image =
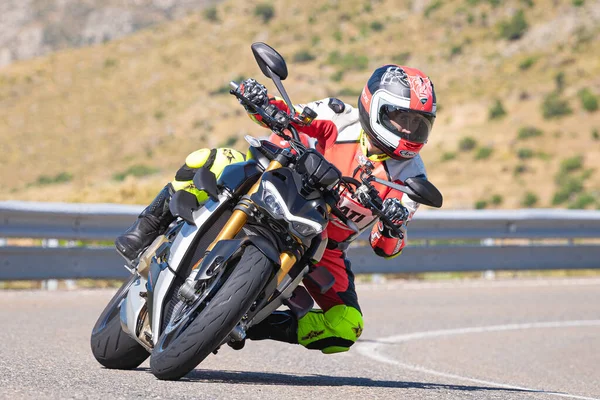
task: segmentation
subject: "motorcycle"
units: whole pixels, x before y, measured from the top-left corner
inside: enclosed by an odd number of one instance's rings
[[[279,307],[285,304],[299,319],[312,309],[314,301],[300,282],[309,278],[323,293],[333,286],[334,278],[325,268],[317,266],[327,246],[327,223],[336,218],[359,234],[358,227],[336,206],[344,190],[374,213],[393,231],[400,233],[398,229],[382,212],[383,204],[373,182],[397,189],[419,203],[435,207],[441,207],[442,196],[432,183],[420,178],[407,179],[404,186],[376,178],[372,173],[373,165],[365,158],[352,177],[345,177],[319,153],[301,144],[296,127],[310,125],[317,114],[307,107],[299,114],[294,111],[284,112],[269,104],[260,108],[248,100],[235,82],[231,82],[231,93],[248,109],[259,114],[266,125],[290,144],[290,148],[282,149],[267,141],[246,136],[250,151],[246,161],[227,166],[218,180],[207,169],[199,169],[193,179],[195,187],[208,193],[209,200],[200,206],[195,196],[185,191],[176,191],[169,203],[170,210],[177,218],[165,234],[158,237],[137,259],[127,266],[132,276],[117,292],[97,320],[91,335],[92,352],[99,363],[108,368],[123,369],[136,368],[151,355],[150,369],[161,380],[177,380],[191,371],[209,355],[228,342],[234,347],[244,340],[247,330],[264,319]],[[283,56],[268,45],[258,42],[250,47],[263,74],[272,80],[291,111],[295,109],[281,81],[289,75]]]

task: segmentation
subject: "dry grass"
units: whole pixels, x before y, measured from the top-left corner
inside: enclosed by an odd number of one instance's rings
[[[287,57],[290,76],[286,85],[294,101],[303,102],[336,94],[344,88],[360,90],[372,69],[405,52],[411,52],[406,64],[423,69],[435,82],[441,110],[430,142],[423,152],[431,179],[444,192],[446,208],[471,208],[476,201],[497,193],[503,196],[502,208],[518,208],[524,191],[538,193],[540,206],[550,206],[555,187],[554,177],[563,158],[584,153],[585,166],[595,170],[585,184],[587,192],[600,193],[600,142],[591,137],[592,128],[600,128],[600,115],[584,112],[575,95],[584,86],[600,95],[600,57],[589,56],[600,53],[597,23],[582,29],[599,6],[591,1],[581,8],[546,0],[535,1],[535,8],[525,10],[531,27],[529,33],[515,44],[498,39],[495,24],[508,16],[511,9],[523,7],[520,0],[507,1],[505,7],[492,8],[487,2],[469,8],[464,0],[448,1],[425,17],[424,2],[383,0],[370,3],[372,11],[365,11],[365,1],[319,1],[309,7],[288,0],[275,3],[276,17],[267,25],[253,23],[256,1],[241,3],[230,0],[217,5],[222,24],[210,23],[200,13],[99,46],[59,52],[47,57],[16,64],[0,71],[0,131],[2,156],[0,160],[0,199],[89,202],[147,203],[169,179],[188,153],[202,146],[217,146],[244,134],[265,135],[264,131],[250,122],[232,96],[212,94],[233,78],[253,76],[266,83],[254,61],[249,46],[252,41],[266,41]],[[559,120],[543,121],[539,107],[544,96],[554,89],[554,75],[563,70],[568,85],[564,93],[575,113]],[[528,172],[513,177],[513,169],[519,162],[515,152],[523,144],[516,140],[518,129],[524,125],[533,125],[545,131],[544,137],[528,139],[527,146],[549,157],[527,160]],[[334,52],[370,55],[367,70],[345,70],[340,82],[330,79],[341,67],[328,64],[329,53]],[[442,153],[456,151],[458,141],[470,135],[481,145],[495,148],[489,159],[474,161],[474,153],[459,153],[454,160],[441,162]],[[117,182],[112,177],[136,165],[153,165],[161,169],[157,174]],[[569,16],[578,23],[574,30],[547,38],[542,31]],[[509,115],[499,121],[487,121],[488,108],[500,97]],[[35,184],[41,175],[54,176],[65,172],[73,175],[72,182],[41,186]],[[294,53],[308,49],[317,59],[301,64],[292,62]],[[518,67],[530,55],[538,59],[527,71]],[[381,22],[383,30],[370,29],[372,22]],[[460,52],[451,57],[451,48],[460,46]],[[341,98],[355,105],[355,96]],[[467,23],[469,13],[475,22]],[[529,97],[520,101],[524,91]]]

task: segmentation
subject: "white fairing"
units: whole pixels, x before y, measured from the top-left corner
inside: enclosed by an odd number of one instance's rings
[[[138,279],[130,286],[127,297],[122,302],[120,308],[121,328],[132,337],[137,339],[136,334],[136,327],[139,314],[145,303],[145,299],[140,296],[140,292],[146,292],[146,280],[139,276]]]
[[[230,198],[230,194],[224,193],[219,195],[219,199],[218,203],[210,203],[193,212],[195,226],[185,223],[177,235],[172,244],[168,258],[169,268],[164,269],[160,274],[154,286],[153,297],[152,324],[152,339],[155,344],[160,334],[160,329],[163,311],[163,301],[176,275],[171,270],[178,271],[182,261],[188,249],[194,241],[201,228],[206,222],[214,211]],[[123,329],[133,338],[142,344],[135,334],[138,321],[138,317],[142,307],[145,303],[145,299],[140,296],[140,292],[146,292],[146,279],[140,278],[131,288],[121,307],[121,317]]]

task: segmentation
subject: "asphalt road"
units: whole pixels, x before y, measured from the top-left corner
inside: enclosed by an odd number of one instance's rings
[[[96,318],[112,294],[112,290],[40,291],[0,291],[0,398],[5,399],[227,399],[494,399],[600,399],[600,279],[584,279],[529,281],[480,281],[432,284],[404,282],[357,285],[365,317],[365,329],[360,341],[349,353],[328,356],[296,346],[272,342],[250,342],[240,351],[224,348],[179,382],[159,382],[149,371],[147,362],[134,371],[105,370],[94,359],[89,348],[89,335]]]

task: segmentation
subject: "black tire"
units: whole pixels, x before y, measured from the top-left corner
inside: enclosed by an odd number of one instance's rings
[[[228,335],[249,309],[273,272],[273,263],[254,246],[248,246],[237,265],[206,307],[194,318],[192,322],[163,348],[164,334],[159,340],[153,350],[150,362],[151,371],[159,380],[177,380],[184,376],[191,371],[213,351]]]
[[[136,276],[132,276],[129,281],[125,282],[110,301],[98,319],[93,329],[91,337],[91,346],[92,352],[97,361],[105,367],[111,369],[118,369],[129,370],[137,367],[145,360],[149,357],[150,353],[136,341],[124,332],[121,327],[119,311],[121,301],[127,294],[130,286],[136,278]]]

